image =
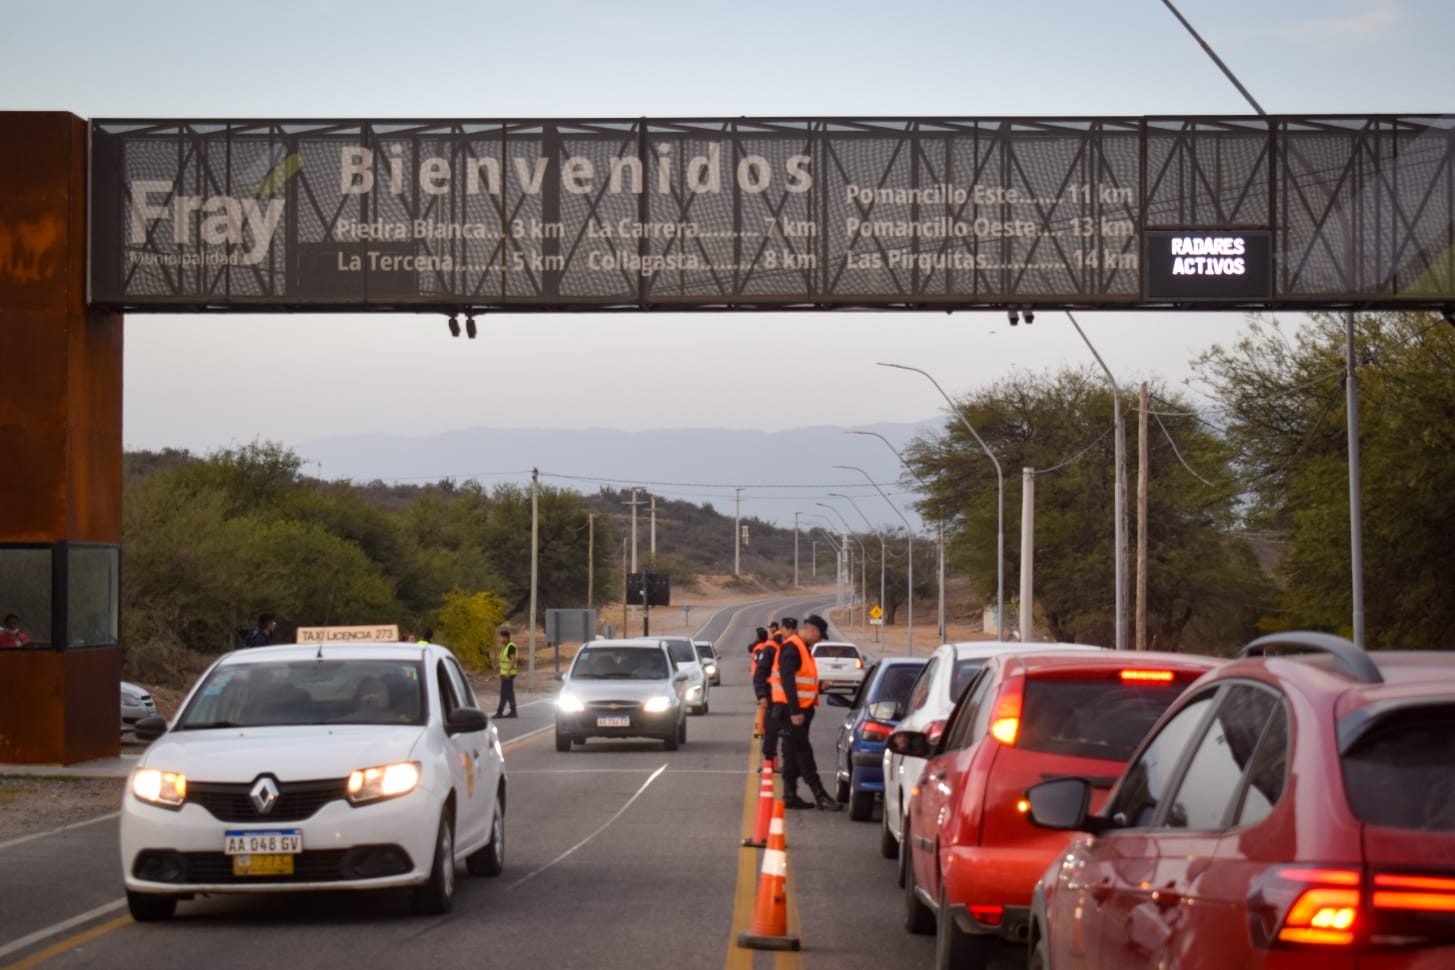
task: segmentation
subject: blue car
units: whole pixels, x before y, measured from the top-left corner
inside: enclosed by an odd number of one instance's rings
[[[828,704],[851,707],[838,732],[835,763],[838,801],[848,803],[849,818],[856,821],[871,821],[876,794],[884,791],[882,760],[885,743],[904,713],[911,688],[926,662],[926,658],[908,657],[888,657],[880,660],[867,672],[859,689],[851,701],[835,701],[834,695],[828,695]]]

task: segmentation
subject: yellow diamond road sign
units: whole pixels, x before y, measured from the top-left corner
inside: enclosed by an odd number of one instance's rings
[[[883,612],[879,605],[876,604],[870,608],[869,614],[872,619],[881,619],[883,615]]]

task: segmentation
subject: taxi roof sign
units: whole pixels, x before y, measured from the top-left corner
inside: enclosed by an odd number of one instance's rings
[[[296,642],[311,644],[366,642],[399,642],[399,632],[397,624],[375,625],[304,627],[298,628]]]

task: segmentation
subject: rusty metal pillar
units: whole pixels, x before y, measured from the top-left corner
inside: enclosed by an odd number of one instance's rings
[[[121,536],[123,320],[120,314],[86,309],[86,123],[65,112],[0,112],[0,276],[0,562],[0,615],[19,613],[32,642],[21,648],[0,647],[0,763],[69,763],[119,754],[119,553]]]

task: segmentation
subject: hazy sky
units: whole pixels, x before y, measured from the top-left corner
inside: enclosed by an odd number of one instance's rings
[[[745,0],[712,8],[678,2],[400,2],[297,0],[233,4],[98,0],[0,0],[0,109],[65,109],[85,117],[329,118],[596,117],[1251,114],[1251,110],[1159,0],[945,0],[897,2]],[[1034,326],[1011,329],[998,311],[971,314],[907,313],[491,316],[477,341],[450,338],[441,316],[130,316],[126,324],[125,442],[130,447],[180,446],[200,451],[261,437],[296,444],[321,436],[368,431],[426,434],[472,426],[647,429],[709,426],[764,429],[921,420],[936,414],[942,401],[922,378],[873,366],[884,359],[925,367],[953,394],[975,389],[1011,372],[1093,362],[1062,313],[1042,313]],[[1448,68],[1455,4],[1445,0],[1178,0],[1178,5],[1270,113],[1455,112],[1455,73]],[[1078,318],[1123,384],[1154,375],[1176,385],[1189,376],[1188,360],[1214,342],[1232,340],[1245,324],[1239,314],[1083,313]]]

